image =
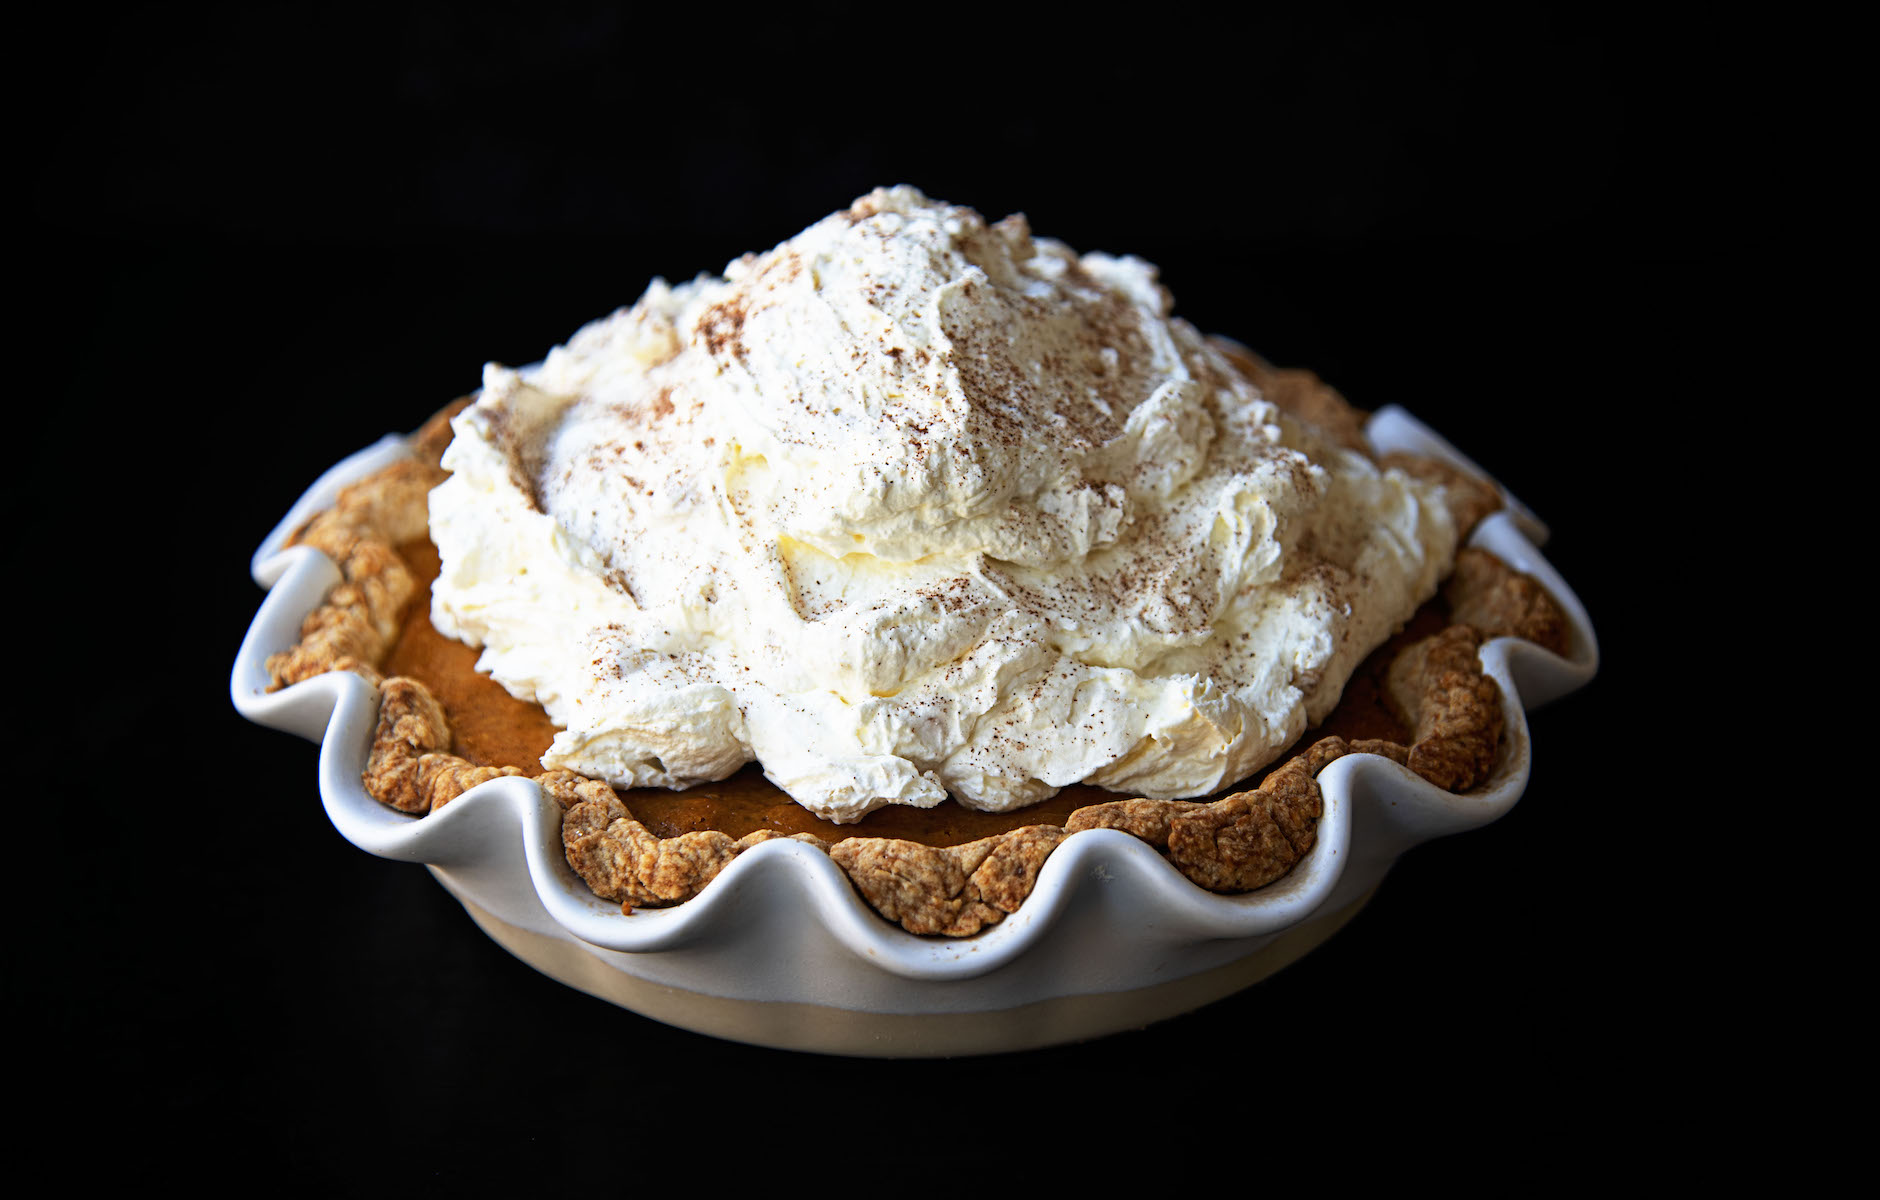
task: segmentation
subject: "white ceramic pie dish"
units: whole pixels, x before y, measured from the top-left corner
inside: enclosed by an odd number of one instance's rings
[[[1401,853],[1423,841],[1487,824],[1510,810],[1525,789],[1531,759],[1525,711],[1584,685],[1595,674],[1599,651],[1585,609],[1535,547],[1547,531],[1519,502],[1482,522],[1470,540],[1541,580],[1561,604],[1573,629],[1568,659],[1507,637],[1485,643],[1480,657],[1501,688],[1506,720],[1502,759],[1488,783],[1466,795],[1449,795],[1383,758],[1352,754],[1319,775],[1324,804],[1316,847],[1286,878],[1247,896],[1220,896],[1196,888],[1148,846],[1118,831],[1089,831],[1069,837],[1045,863],[1032,896],[1005,921],[969,939],[916,938],[872,913],[829,857],[796,841],[772,840],[743,853],[694,900],[673,908],[624,914],[588,891],[562,857],[559,808],[525,778],[494,779],[427,818],[402,815],[367,796],[360,781],[377,717],[377,689],[351,673],[328,674],[267,694],[266,658],[294,643],[301,622],[339,577],[331,562],[310,548],[281,549],[292,530],[333,501],[338,489],[408,453],[404,438],[390,436],[334,466],[308,489],[253,555],[252,574],[268,591],[239,650],[230,681],[234,706],[250,720],[320,742],[319,791],[331,822],[353,845],[384,858],[424,863],[494,940],[552,978],[662,1021],[711,1035],[769,1046],[847,1054],[940,1055],[1014,1050],[1087,1038],[1168,1018],[1236,991],[1296,959],[1354,915]],[[1380,450],[1407,450],[1471,464],[1401,408],[1375,414],[1367,431]]]

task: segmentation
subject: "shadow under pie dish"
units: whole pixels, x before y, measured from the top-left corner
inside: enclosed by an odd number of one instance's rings
[[[1274,372],[1234,347],[1207,348],[1186,327],[1171,327],[1163,339],[1183,356],[1170,377],[1187,383],[1124,392],[1128,429],[1096,399],[1087,407],[1061,381],[1113,376],[1120,346],[1127,376],[1153,347],[1116,322],[1117,305],[1154,308],[1157,294],[1140,265],[1090,256],[1080,266],[1048,247],[1019,271],[1008,262],[993,274],[1044,270],[1026,286],[1098,298],[1069,343],[1045,337],[1010,355],[1005,373],[988,372],[971,353],[975,337],[1019,342],[998,323],[948,326],[946,366],[971,382],[992,412],[1029,407],[1033,426],[1062,429],[1096,483],[1049,495],[1040,509],[979,509],[998,518],[991,526],[970,511],[960,518],[992,547],[990,592],[1020,597],[1011,608],[1020,623],[1044,610],[1022,603],[1039,597],[1026,557],[1064,541],[1131,550],[1101,559],[1105,586],[1134,589],[1132,566],[1214,557],[1272,565],[1273,559],[1237,558],[1233,512],[1203,506],[1202,522],[1175,526],[1154,498],[1188,486],[1204,459],[1244,473],[1279,460],[1278,503],[1294,493],[1351,495],[1359,508],[1335,510],[1332,527],[1296,522],[1287,535],[1303,553],[1264,577],[1297,584],[1327,617],[1332,632],[1348,627],[1354,636],[1319,644],[1317,659],[1255,655],[1232,645],[1219,649],[1225,658],[1298,683],[1281,725],[1258,726],[1267,713],[1241,709],[1238,691],[1223,706],[1210,698],[1215,675],[1182,675],[1182,609],[1193,597],[1155,576],[1147,594],[1160,607],[1127,612],[1178,653],[1139,676],[1113,662],[1105,645],[1062,653],[1076,676],[1110,685],[1117,674],[1163,684],[1202,680],[1153,739],[1132,725],[1107,743],[1112,758],[1070,771],[1080,760],[1030,754],[1033,777],[983,773],[984,757],[913,758],[921,776],[875,773],[861,791],[832,789],[821,812],[856,823],[835,826],[793,810],[788,797],[748,778],[702,783],[673,803],[648,803],[646,785],[720,780],[738,762],[761,756],[766,772],[807,805],[825,794],[805,787],[801,754],[754,721],[770,700],[743,678],[736,721],[753,714],[749,745],[740,758],[699,763],[640,750],[583,771],[612,778],[628,791],[569,771],[568,746],[581,750],[596,711],[573,712],[562,684],[543,692],[563,732],[470,669],[473,653],[437,636],[430,617],[448,631],[462,622],[463,581],[454,575],[424,604],[427,523],[447,562],[466,560],[451,517],[468,489],[514,493],[518,502],[477,525],[501,543],[516,511],[522,521],[554,522],[555,536],[580,529],[586,500],[571,514],[555,490],[576,477],[552,458],[566,428],[589,418],[577,409],[546,444],[530,430],[538,412],[563,412],[568,379],[588,379],[581,355],[559,350],[535,374],[492,371],[476,409],[457,420],[448,480],[437,464],[442,422],[349,459],[315,487],[256,555],[256,576],[273,588],[245,642],[232,685],[238,708],[261,722],[322,737],[321,784],[329,813],[345,837],[378,854],[425,861],[495,939],[554,977],[670,1022],[729,1037],[792,1047],[868,1053],[953,1053],[1016,1048],[1084,1037],[1170,1015],[1235,989],[1290,960],[1352,913],[1398,852],[1426,836],[1486,822],[1514,803],[1527,773],[1526,729],[1521,706],[1583,682],[1595,663],[1592,636],[1577,605],[1521,534],[1522,519],[1502,508],[1498,491],[1455,465],[1438,441],[1402,414],[1386,411],[1368,423],[1305,373]],[[662,432],[646,422],[646,413],[669,417],[728,368],[777,389],[763,369],[776,344],[757,340],[765,297],[808,276],[786,245],[765,259],[742,262],[741,291],[677,322],[709,360],[705,383],[668,372],[661,388],[598,393],[637,420],[628,461],[656,465]],[[866,577],[872,563],[927,562],[929,551],[898,520],[839,527],[833,544],[816,522],[832,510],[789,509],[781,508],[821,549],[790,536],[744,542],[774,564],[791,609],[783,635],[772,624],[761,646],[806,665],[814,656],[815,620],[845,606],[850,595],[825,585],[815,553],[848,555],[850,527]],[[892,419],[823,444],[845,452],[885,429],[905,440],[888,447],[948,475],[972,476],[976,459],[955,460],[925,437],[926,410],[901,403],[909,376],[894,371],[922,353],[919,337],[878,354],[894,394],[837,388],[836,404],[886,403]],[[1421,572],[1411,591],[1428,596],[1458,528],[1472,527],[1474,548],[1458,554],[1445,610],[1424,612],[1347,685],[1345,671],[1409,614],[1402,600],[1374,600],[1399,587],[1388,529],[1409,532],[1409,568]],[[674,338],[657,325],[665,310],[682,311],[679,292],[656,286],[635,310],[584,330],[570,347],[625,349],[659,368],[672,361]],[[606,586],[579,620],[600,641],[628,625],[598,623],[591,614],[613,603],[630,623],[669,593],[646,590],[661,563],[647,564],[636,542],[600,555]],[[1158,774],[1186,726],[1232,733],[1214,757],[1220,782],[1236,784],[1211,799],[1181,800],[1212,788]],[[841,237],[852,229],[934,212],[923,197],[904,190],[877,194],[805,233]],[[560,568],[560,559],[497,568],[493,575],[523,592],[547,591],[553,602],[518,627],[526,638],[557,621],[564,597],[583,604],[580,578],[555,591],[540,583]],[[749,484],[744,463],[754,458],[760,484],[771,478],[763,455],[741,447],[728,459],[733,473],[709,485],[741,522],[751,506],[776,503]],[[949,233],[1034,250],[1021,223],[986,227],[946,209]],[[1266,777],[1246,778],[1256,753],[1276,751],[1305,725],[1301,695],[1324,697],[1311,711],[1319,728],[1280,756]],[[874,676],[840,703],[872,712],[911,704],[892,681],[883,691]],[[1010,440],[993,419],[986,454],[1025,473],[1031,442]],[[527,695],[542,689],[502,660],[511,648],[492,643],[483,658],[512,691]],[[672,680],[687,650],[653,647],[624,660],[635,673],[649,660]],[[942,781],[949,791],[997,815],[929,808]],[[761,413],[757,424],[703,425],[724,443],[768,430]],[[1256,581],[1214,588],[1243,618]],[[1117,529],[1119,513],[1166,531],[1151,543]],[[1424,499],[1376,511],[1365,487]],[[1045,805],[1023,807],[1063,783],[1087,778],[1113,790],[1066,788]],[[631,511],[643,485],[644,466],[615,473],[631,486],[623,502]],[[981,717],[978,729],[1021,733],[1016,752],[1045,738]],[[1097,687],[1098,707],[1084,709],[1082,730],[1101,729],[1105,699]],[[795,725],[802,735],[845,737],[833,724]],[[1268,546],[1286,518],[1267,507],[1264,519]],[[1081,635],[1076,611],[1056,628],[1074,644]],[[829,706],[828,693],[797,688],[807,707]],[[827,371],[802,403],[829,398]],[[1386,523],[1351,525],[1347,512],[1375,513]],[[1048,362],[1042,385],[1064,393],[1037,399],[1038,368]],[[1048,695],[1049,678],[1035,676],[1030,702]],[[1081,734],[1070,728],[1049,733],[1074,749]],[[725,723],[723,696],[700,719]],[[1267,740],[1242,755],[1242,743],[1263,727]],[[872,283],[867,304],[850,316],[877,317]],[[950,663],[944,654],[922,669],[931,678]],[[1226,452],[1207,449],[1216,435],[1235,438]],[[1127,786],[1140,779],[1142,790],[1168,799],[1135,798]],[[477,464],[478,447],[487,448],[495,470]],[[1339,593],[1340,580],[1358,580],[1364,590]],[[468,625],[455,635],[479,642],[484,635]],[[1115,296],[1092,282],[1121,280]],[[873,459],[850,454],[862,470],[873,470]],[[592,659],[598,669],[615,660],[604,651]],[[1314,445],[1309,461],[1288,448]],[[1077,597],[1078,580],[1069,579],[1064,596]],[[1387,560],[1365,556],[1382,543]],[[1320,674],[1315,663],[1343,663]],[[1238,486],[1221,494],[1238,504]],[[1280,445],[1279,459],[1259,447]]]

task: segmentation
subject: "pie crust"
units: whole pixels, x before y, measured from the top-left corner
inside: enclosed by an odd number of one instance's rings
[[[784,836],[825,850],[876,913],[914,934],[967,937],[1015,912],[1031,892],[1043,862],[1070,835],[1088,829],[1118,829],[1152,846],[1187,879],[1214,893],[1250,892],[1282,877],[1314,847],[1322,805],[1316,778],[1326,765],[1350,753],[1380,754],[1449,792],[1464,792],[1488,779],[1501,746],[1502,712],[1497,684],[1483,672],[1477,649],[1490,637],[1517,636],[1565,656],[1568,626],[1561,608],[1539,584],[1481,549],[1463,548],[1443,592],[1449,619],[1432,633],[1403,633],[1383,650],[1388,666],[1348,686],[1345,707],[1374,678],[1377,703],[1406,731],[1405,738],[1322,736],[1267,772],[1257,785],[1212,801],[1117,799],[1077,807],[1059,824],[1033,823],[950,846],[880,836],[827,837],[759,828],[737,837],[711,828],[662,836],[648,827],[610,785],[562,770],[539,771],[475,762],[454,752],[450,718],[428,684],[410,676],[383,674],[406,621],[422,622],[420,574],[399,550],[427,537],[427,494],[446,474],[437,463],[451,436],[448,422],[469,398],[439,411],[411,441],[412,455],[350,486],[289,540],[325,552],[343,578],[303,622],[296,645],[267,659],[270,692],[333,669],[354,671],[379,688],[378,722],[363,781],[368,794],[397,810],[419,816],[440,809],[477,785],[503,776],[530,776],[563,811],[562,840],[568,863],[596,895],[631,909],[679,904],[695,896],[744,849]],[[1279,407],[1331,430],[1341,443],[1368,454],[1361,413],[1308,371],[1277,371],[1232,344],[1221,345]],[[1502,504],[1495,487],[1435,460],[1392,454],[1381,462],[1441,482],[1461,533]]]

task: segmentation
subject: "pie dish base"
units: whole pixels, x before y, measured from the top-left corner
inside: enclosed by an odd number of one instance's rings
[[[1377,889],[1334,911],[1321,913],[1280,934],[1250,940],[1235,960],[1164,984],[1116,992],[1069,995],[1008,1008],[968,1012],[874,1012],[810,1003],[725,998],[648,980],[635,974],[628,956],[603,951],[567,936],[527,930],[496,917],[455,888],[445,873],[431,869],[488,937],[520,960],[558,982],[665,1024],[726,1040],[779,1049],[861,1057],[900,1058],[966,1056],[1020,1051],[1088,1040],[1153,1024],[1194,1010],[1249,987],[1293,963],[1333,935],[1358,914]]]

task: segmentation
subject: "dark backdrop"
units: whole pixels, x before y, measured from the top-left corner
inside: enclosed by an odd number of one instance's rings
[[[972,1145],[983,1128],[1023,1129],[1037,1170],[1122,1123],[1165,1133],[1203,1117],[1334,1150],[1360,1127],[1420,1116],[1534,1127],[1533,1106],[1623,1069],[1635,1099],[1665,1085],[1665,1064],[1614,1031],[1638,1024],[1637,928],[1662,918],[1610,898],[1626,871],[1613,805],[1631,800],[1613,757],[1638,720],[1629,684],[1651,625],[1631,523],[1657,486],[1660,415],[1689,404],[1727,231],[1703,172],[1717,140],[1672,40],[1704,36],[1565,10],[1470,21],[1315,12],[1203,23],[1175,9],[1065,28],[984,12],[895,17],[845,7],[784,27],[703,5],[656,29],[627,9],[555,8],[516,22],[436,3],[344,16],[316,5],[78,18],[46,45],[56,81],[22,131],[32,235],[25,274],[24,493],[51,511],[19,535],[33,596],[84,649],[20,752],[58,764],[59,802],[38,805],[27,960],[11,986],[62,1054],[53,1112],[114,1095],[165,1151],[333,1187],[386,1178],[475,1185],[518,1163],[568,1185],[631,1170],[633,1144],[685,1142],[698,1123],[750,1119],[750,1161],[783,1156],[792,1137],[834,1150],[871,1125],[925,1147]],[[661,276],[679,280],[780,240],[874,185],[899,181],[996,216],[1023,210],[1041,235],[1157,261],[1184,317],[1325,376],[1361,406],[1404,403],[1493,470],[1555,528],[1550,558],[1578,588],[1605,643],[1602,679],[1534,717],[1535,782],[1502,823],[1412,852],[1355,924],[1281,976],[1205,1011],[1098,1043],[994,1060],[889,1064],[822,1059],[724,1044],[654,1024],[547,981],[488,942],[422,869],[374,860],[341,841],[319,811],[312,745],[243,723],[228,706],[226,671],[260,592],[245,574],[253,546],[323,467],[476,386],[484,360],[524,363]],[[103,588],[88,585],[100,529],[109,558]]]

